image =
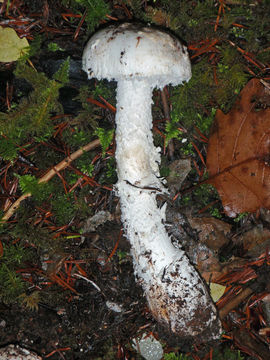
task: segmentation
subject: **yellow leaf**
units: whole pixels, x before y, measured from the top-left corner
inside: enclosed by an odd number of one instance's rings
[[[224,294],[226,287],[222,285],[215,283],[211,282],[210,285],[210,293],[212,298],[214,302],[217,302],[221,297]]]
[[[19,38],[14,29],[10,28],[4,28],[0,26],[0,62],[9,62],[18,60],[20,56],[27,52],[26,48],[30,45],[29,44],[26,38]]]

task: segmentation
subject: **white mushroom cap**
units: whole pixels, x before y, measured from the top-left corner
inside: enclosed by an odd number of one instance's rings
[[[147,78],[151,87],[163,88],[167,84],[177,85],[189,80],[191,76],[191,68],[187,50],[176,37],[168,34],[166,32],[132,23],[124,23],[120,25],[113,25],[97,32],[89,41],[83,53],[83,68],[88,74],[89,78],[105,79],[118,81],[131,79],[144,80]]]

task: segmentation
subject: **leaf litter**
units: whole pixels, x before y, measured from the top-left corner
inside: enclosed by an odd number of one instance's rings
[[[270,208],[270,199],[269,195],[270,187],[270,167],[269,160],[270,138],[270,108],[267,107],[270,99],[270,90],[259,79],[251,79],[243,89],[233,107],[229,113],[225,114],[220,110],[217,111],[211,134],[209,141],[207,157],[207,168],[209,172],[209,178],[208,182],[215,186],[221,198],[226,215],[233,217],[240,213],[247,212],[255,212],[261,208]]]

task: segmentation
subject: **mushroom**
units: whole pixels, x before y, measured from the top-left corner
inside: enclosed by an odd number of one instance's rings
[[[160,158],[160,148],[156,148],[153,143],[151,106],[152,102],[152,92],[154,88],[162,88],[167,84],[177,85],[189,80],[191,76],[191,66],[187,50],[177,38],[163,31],[138,24],[124,23],[110,26],[97,32],[88,42],[83,54],[83,68],[90,78],[113,80],[117,81],[116,144],[116,156],[118,180],[116,187],[121,206],[121,218],[130,243],[136,277],[143,288],[151,311],[155,319],[167,329],[180,336],[195,336],[208,329],[210,338],[219,338],[221,328],[216,309],[202,280],[183,251],[173,245],[164,225],[166,205],[158,208],[156,194],[166,193],[165,182],[160,176],[159,170]]]

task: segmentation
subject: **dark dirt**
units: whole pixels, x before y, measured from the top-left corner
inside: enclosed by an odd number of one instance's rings
[[[115,240],[119,236],[120,226],[112,223],[100,229],[101,235],[99,239],[95,238],[95,242],[93,246],[91,239],[86,238],[82,247],[76,249],[77,253],[81,251],[91,253],[91,257],[85,269],[89,278],[100,290],[84,279],[78,279],[74,287],[79,295],[72,295],[70,291],[62,291],[60,287],[55,287],[55,299],[53,299],[53,291],[50,289],[50,303],[58,304],[54,307],[44,303],[40,303],[37,311],[30,311],[14,305],[10,306],[1,304],[0,313],[0,346],[11,343],[19,344],[24,347],[31,349],[44,356],[57,349],[69,348],[68,350],[56,352],[49,359],[95,359],[99,358],[106,359],[114,359],[117,353],[117,346],[125,348],[132,337],[134,337],[140,327],[148,325],[148,329],[153,329],[154,324],[149,316],[141,289],[135,282],[131,260],[128,254],[120,261],[118,256],[113,257],[109,263],[101,265],[103,260],[107,258]],[[110,310],[106,304],[107,300],[117,304],[123,309],[120,313]],[[123,252],[127,250],[127,241],[123,238],[118,248]]]
[[[193,342],[183,342],[162,332],[150,314],[141,288],[135,281],[132,262],[129,252],[129,245],[125,237],[121,236],[116,253],[110,257],[121,232],[121,224],[115,210],[110,211],[116,219],[98,227],[96,231],[85,234],[84,241],[75,239],[66,252],[75,259],[81,259],[85,261],[82,266],[86,276],[77,278],[72,285],[76,293],[55,284],[47,287],[42,282],[49,280],[34,274],[33,284],[42,285],[42,299],[38,304],[37,310],[30,310],[23,306],[0,303],[0,347],[10,344],[16,344],[35,351],[45,359],[57,360],[142,359],[131,346],[131,340],[140,334],[153,332],[163,343],[166,352],[173,351],[187,352],[194,350],[198,359],[210,358],[211,345],[192,347]],[[36,19],[41,20],[40,24],[30,30],[29,34],[41,31],[46,39],[40,52],[32,60],[37,70],[44,72],[50,77],[56,72],[63,61],[70,55],[70,84],[60,90],[60,99],[65,113],[76,116],[81,109],[81,103],[74,98],[78,95],[80,87],[84,85],[93,85],[95,81],[87,81],[87,76],[81,69],[81,55],[86,39],[87,29],[84,23],[77,39],[73,37],[79,22],[64,22],[60,14],[71,10],[61,6],[61,1],[50,1],[29,0],[13,2],[25,16],[31,13],[39,13]],[[262,339],[258,335],[257,330],[262,327],[254,307],[251,311],[251,320],[246,321],[247,309],[241,309],[224,322],[226,332],[233,337],[213,345],[216,347],[225,345],[233,349],[242,349],[247,344],[245,359],[258,359],[259,354],[266,360],[269,343],[269,336]],[[13,72],[15,63],[4,66],[0,65],[0,90],[7,88],[7,82],[13,86],[12,101],[17,102],[32,90],[26,82],[14,78]],[[191,259],[196,255],[197,234],[182,215],[177,214],[177,220],[181,226],[170,230],[177,244],[177,238],[181,238]],[[232,241],[223,251],[223,259],[228,259],[232,254],[238,257],[242,256],[241,247]],[[270,220],[263,220],[252,215],[246,226],[252,227],[259,224],[269,228]],[[240,233],[246,231],[244,222],[237,224],[233,223],[232,240]],[[128,14],[117,6],[112,14],[120,20],[127,20]],[[47,45],[53,42],[57,43],[65,51],[48,52]],[[6,101],[7,94],[1,93],[0,111],[7,111]],[[203,206],[199,201],[194,201],[192,210],[200,210]],[[263,275],[264,285],[268,282],[269,271]],[[120,312],[116,312],[112,309],[111,304],[120,306]],[[199,180],[196,174],[196,179],[192,179],[188,185],[192,186]],[[175,223],[173,211],[167,219]],[[0,20],[6,20],[7,16],[3,12]],[[256,344],[252,341],[256,334],[258,340]],[[118,200],[112,195],[107,195],[112,197],[116,205]],[[46,5],[50,11],[46,19]],[[84,224],[77,224],[77,232]],[[0,206],[4,204],[4,199],[0,198]],[[48,24],[49,31],[42,32]],[[97,190],[96,199],[101,197]],[[163,114],[156,119],[163,119]]]

